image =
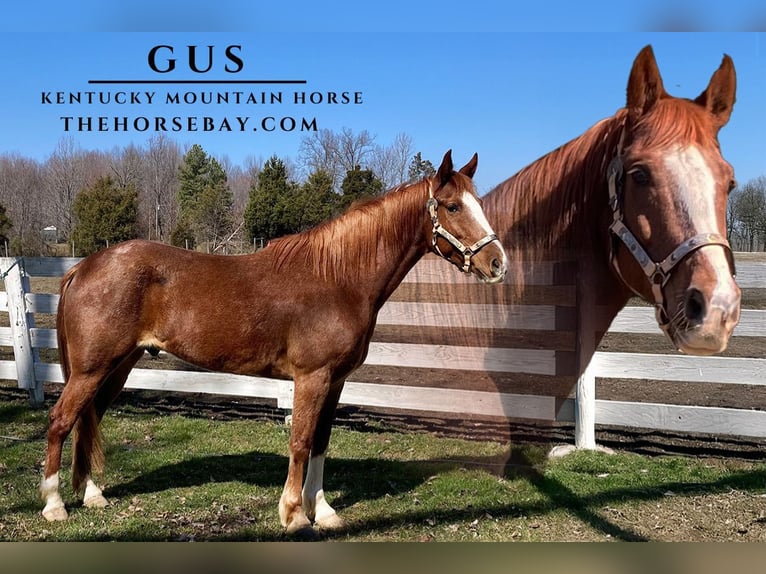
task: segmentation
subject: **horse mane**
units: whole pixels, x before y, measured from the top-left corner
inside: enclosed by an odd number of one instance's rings
[[[484,198],[485,209],[495,230],[500,230],[502,244],[524,258],[541,258],[544,253],[561,246],[576,248],[587,232],[585,213],[587,202],[603,178],[604,185],[606,168],[614,153],[625,114],[619,114],[611,118],[601,120],[581,135],[557,148],[525,167],[490,191]]]
[[[296,259],[309,267],[317,278],[339,284],[358,281],[372,272],[380,260],[400,256],[403,244],[410,244],[426,214],[425,205],[428,184],[424,180],[413,184],[402,184],[377,197],[356,202],[345,212],[304,232],[279,238],[271,242],[267,248],[273,251],[275,271],[278,271]]]
[[[593,238],[595,216],[606,204],[606,173],[609,163],[616,154],[623,128],[628,120],[628,109],[622,108],[613,116],[599,121],[581,135],[543,156],[491,190],[484,198],[484,205],[494,229],[500,230],[502,243],[519,254],[538,259],[548,252],[571,252],[588,247]],[[643,147],[661,148],[683,142],[707,145],[717,136],[709,113],[691,100],[667,96],[660,99],[651,110],[632,123],[623,143],[627,146],[639,136]]]

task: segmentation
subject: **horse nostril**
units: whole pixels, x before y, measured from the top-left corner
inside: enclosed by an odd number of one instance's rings
[[[701,291],[695,288],[691,288],[686,292],[684,310],[687,320],[692,324],[698,324],[703,321],[706,311],[706,305],[704,296]]]
[[[491,262],[491,269],[494,276],[498,276],[502,274],[503,272],[503,265],[501,261],[496,258],[492,258],[494,259]]]

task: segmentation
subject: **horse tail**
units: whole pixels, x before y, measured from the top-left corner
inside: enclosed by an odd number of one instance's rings
[[[95,404],[91,402],[85,408],[78,418],[73,430],[72,473],[72,484],[74,492],[79,492],[85,487],[84,481],[93,474],[103,472],[104,460],[103,440],[99,425],[99,419],[96,412]]]
[[[61,281],[60,292],[56,321],[59,360],[64,378],[64,384],[68,383],[71,371],[69,363],[67,339],[65,326],[66,304],[66,294],[78,268],[75,267],[67,271]]]
[[[102,472],[104,465],[104,456],[102,436],[99,427],[99,422],[94,401],[91,401],[80,414],[73,428],[72,437],[73,450],[72,455],[72,485],[75,492],[80,492],[84,487],[85,480],[94,472]],[[66,317],[68,313],[66,304],[68,291],[77,273],[77,265],[64,274],[61,284],[59,302],[56,322],[59,358],[65,384],[69,383],[71,372],[71,366],[69,360],[66,324]]]

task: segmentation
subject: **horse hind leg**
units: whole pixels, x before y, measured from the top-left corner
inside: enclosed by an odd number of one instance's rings
[[[323,488],[324,465],[336,408],[343,388],[344,380],[332,386],[321,410],[315,433],[305,481],[302,491],[303,509],[309,519],[314,521],[318,527],[328,530],[336,530],[341,529],[346,525],[326,500]]]
[[[42,482],[40,488],[41,495],[45,503],[42,513],[45,518],[50,521],[66,520],[68,515],[59,492],[59,473],[61,462],[63,443],[85,410],[91,407],[93,399],[103,376],[99,374],[85,377],[76,377],[70,376],[59,399],[51,410],[49,417],[48,442]]]
[[[93,474],[103,472],[104,462],[103,437],[99,427],[105,412],[122,390],[129,374],[132,369],[143,354],[143,349],[137,349],[118,365],[116,369],[109,374],[100,387],[93,401],[91,408],[86,411],[88,418],[81,416],[75,430],[73,441],[74,445],[73,468],[73,486],[76,492],[80,490],[84,483],[85,489],[83,500],[84,506],[102,508],[108,505],[108,501],[103,495],[102,491],[92,479]]]
[[[59,491],[59,477],[63,443],[74,428],[73,441],[72,481],[76,493],[84,487],[86,506],[103,506],[106,502],[100,490],[91,479],[92,470],[103,467],[103,450],[98,425],[106,409],[123,386],[128,373],[140,356],[137,352],[132,354],[110,374],[97,373],[85,375],[70,375],[60,397],[49,416],[48,443],[40,492],[45,504],[42,514],[49,521],[67,520],[68,514]]]

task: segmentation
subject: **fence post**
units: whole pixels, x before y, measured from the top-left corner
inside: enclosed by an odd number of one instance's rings
[[[578,449],[587,449],[592,450],[597,448],[595,437],[595,377],[590,362],[585,368],[578,378],[576,385],[575,428],[575,447]]]
[[[285,425],[290,426],[292,422],[294,387],[294,383],[293,380],[282,382],[280,384],[279,396],[277,402],[277,407],[285,410]]]
[[[575,449],[596,449],[595,430],[595,373],[590,365],[596,349],[595,337],[596,323],[596,307],[593,292],[593,276],[591,263],[583,258],[579,259],[576,283],[577,295],[576,299],[577,307],[577,365],[578,379],[576,383],[575,398]]]
[[[31,291],[29,278],[24,271],[23,258],[16,258],[10,268],[4,272],[6,290],[8,301],[8,308],[12,337],[18,384],[19,388],[28,389],[32,406],[42,406],[44,397],[42,381],[36,381],[34,365],[38,360],[37,351],[32,348],[30,329],[34,327],[34,320],[33,315],[27,312],[26,295]]]

